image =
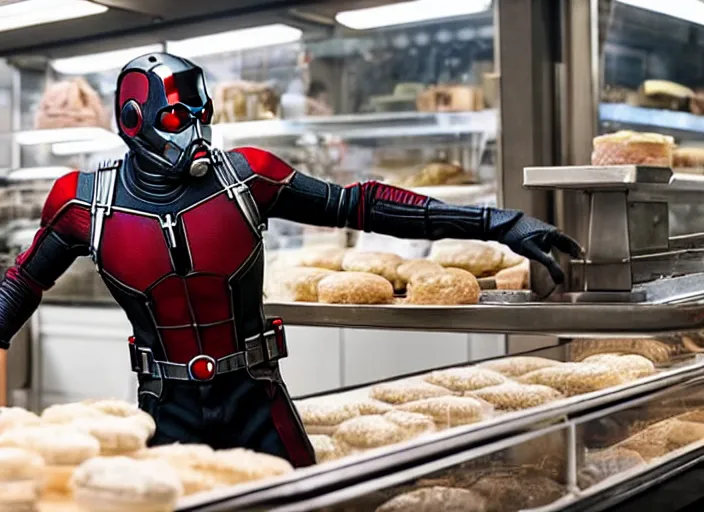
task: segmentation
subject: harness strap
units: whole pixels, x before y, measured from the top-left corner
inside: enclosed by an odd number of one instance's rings
[[[114,161],[106,161],[101,163],[95,173],[93,194],[91,205],[91,227],[90,250],[91,257],[98,270],[100,269],[99,262],[99,251],[105,218],[111,216],[114,197],[115,187],[117,179],[117,173],[122,164],[122,160],[116,160]]]

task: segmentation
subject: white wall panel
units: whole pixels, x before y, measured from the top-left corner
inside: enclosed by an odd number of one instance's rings
[[[281,362],[282,373],[292,396],[297,396],[336,389],[342,386],[341,371],[341,329],[288,326],[286,330],[290,356]]]

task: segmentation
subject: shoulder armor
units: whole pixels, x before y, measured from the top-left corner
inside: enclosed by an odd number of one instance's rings
[[[241,147],[232,149],[228,153],[242,155],[246,160],[253,174],[271,181],[282,183],[290,180],[295,171],[292,167],[270,152],[260,149],[252,147]]]
[[[49,225],[61,211],[72,201],[77,200],[77,192],[79,180],[82,173],[78,171],[73,171],[56,180],[46,200],[42,211],[41,220],[42,225]]]

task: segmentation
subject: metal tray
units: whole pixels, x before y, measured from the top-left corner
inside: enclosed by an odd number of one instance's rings
[[[323,465],[302,469],[276,479],[214,491],[182,499],[176,510],[180,512],[200,511],[215,512],[237,510],[270,510],[280,506],[316,500],[319,496],[344,492],[353,485],[367,488],[369,482],[389,477],[397,478],[405,472],[426,464],[436,465],[440,461],[464,452],[473,457],[480,456],[498,447],[513,445],[525,438],[539,437],[551,430],[563,428],[565,423],[596,410],[607,407],[626,407],[625,403],[681,385],[686,385],[704,377],[704,364],[699,363],[673,370],[632,383],[565,399],[472,425],[440,432],[433,436],[381,449],[356,457],[351,457]]]
[[[267,303],[264,308],[267,314],[282,317],[287,324],[326,327],[343,327],[356,328],[518,334],[538,334],[577,337],[614,334],[623,335],[663,334],[701,329],[704,325],[704,305],[681,304],[581,303],[508,302],[462,306],[357,305],[335,305],[311,303]]]

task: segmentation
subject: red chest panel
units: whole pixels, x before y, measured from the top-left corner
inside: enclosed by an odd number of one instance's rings
[[[172,362],[186,363],[196,355],[204,353],[217,359],[236,351],[236,332],[229,281],[248,260],[258,245],[258,241],[238,207],[222,193],[175,216],[183,231],[185,240],[179,240],[176,248],[169,248],[167,235],[159,218],[136,212],[115,211],[105,221],[100,251],[102,270],[124,285],[146,295],[164,350]],[[190,261],[190,270],[184,275],[178,275],[172,256],[175,251],[182,251]]]

